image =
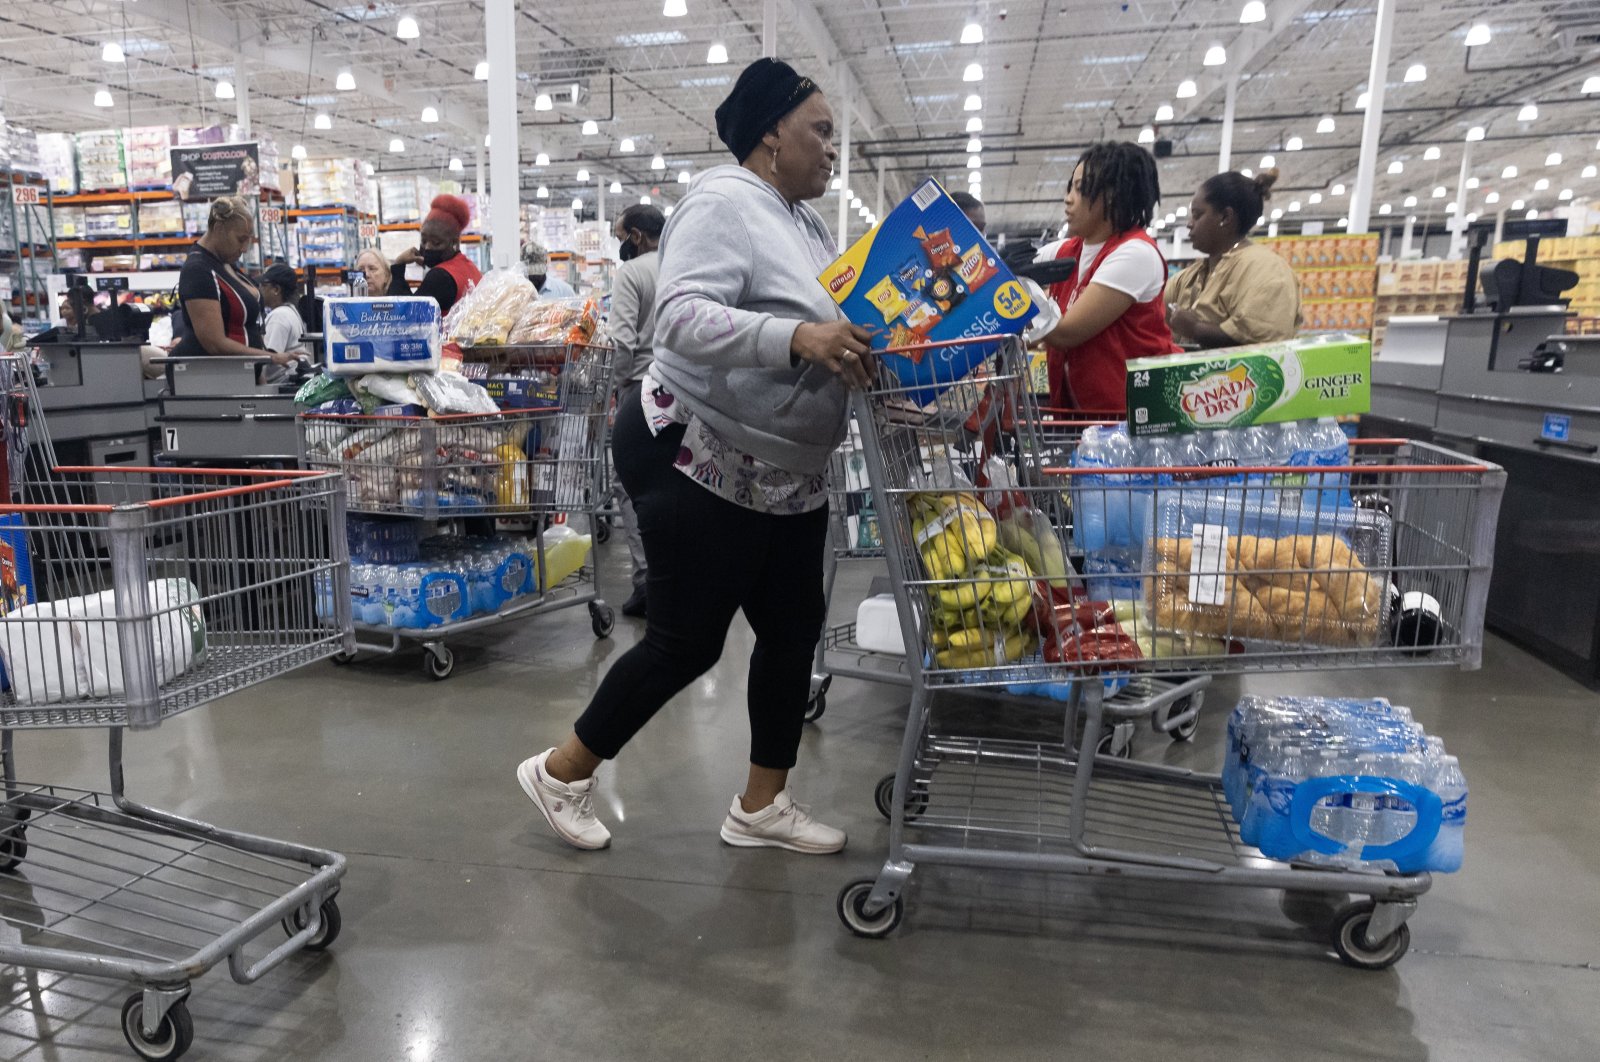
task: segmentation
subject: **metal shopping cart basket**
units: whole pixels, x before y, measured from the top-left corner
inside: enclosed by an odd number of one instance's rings
[[[0,465],[0,650],[6,679],[0,698],[0,747],[5,795],[0,811],[0,963],[126,981],[137,987],[122,1009],[121,1029],[142,1059],[175,1059],[188,1050],[194,1031],[185,1003],[192,981],[224,959],[235,981],[251,984],[295,953],[327,949],[339,933],[338,887],[347,863],[336,852],[232,831],[137,803],[124,792],[123,730],[155,728],[164,720],[340,651],[350,640],[348,609],[336,608],[345,574],[344,495],[337,475],[293,471],[56,467],[44,424],[38,418],[25,359],[0,358],[6,386],[5,459]],[[109,791],[19,780],[13,739],[18,730],[93,727],[109,731]],[[281,924],[288,939],[263,945],[253,962],[245,951]]]
[[[908,653],[912,700],[889,802],[889,854],[877,878],[848,883],[838,896],[838,912],[848,928],[866,937],[889,934],[902,919],[904,886],[919,863],[1046,871],[1364,896],[1335,917],[1330,943],[1345,962],[1368,969],[1388,966],[1410,946],[1406,922],[1431,878],[1370,865],[1302,867],[1272,862],[1241,842],[1218,776],[1082,752],[1073,739],[1081,716],[1085,734],[1099,734],[1103,721],[1135,717],[1203,688],[1213,673],[1414,666],[1478,667],[1503,471],[1430,445],[1392,440],[1353,446],[1348,465],[1330,468],[1057,468],[1030,458],[1044,451],[1018,345],[998,341],[992,376],[913,393],[887,376],[854,402]],[[954,642],[948,606],[1022,592],[1015,569],[989,567],[950,574],[962,538],[986,546],[986,528],[965,526],[980,504],[991,509],[1002,541],[1012,520],[1036,538],[1027,553],[1047,558],[1079,548],[1085,573],[1046,561],[1030,580],[1062,595],[1037,636],[1008,628]],[[1062,697],[1047,733],[999,732],[941,706],[946,694],[977,687]],[[971,490],[974,463],[955,439],[973,416],[990,417],[1014,403],[1001,455],[1015,455],[1015,483],[1002,492]],[[1390,626],[1392,592],[1426,592],[1438,601],[1437,629],[1427,638]],[[1131,594],[1114,627],[1090,611],[1109,584]],[[953,512],[963,528],[953,535],[936,530]]]
[[[565,559],[573,544],[551,547],[552,530],[577,514],[587,518],[593,547],[604,543],[599,515],[609,504],[609,385],[613,348],[596,344],[472,348],[462,370],[478,380],[516,380],[517,394],[500,394],[504,412],[433,416],[380,416],[301,413],[302,466],[343,472],[351,513],[428,522],[520,518],[532,523],[525,545],[483,571],[460,570],[425,585],[355,589],[361,601],[356,623],[359,649],[390,654],[409,641],[423,645],[427,672],[436,680],[451,675],[455,659],[445,640],[455,635],[563,608],[586,604],[596,638],[610,636],[616,615],[600,594],[598,558],[591,556],[568,575]],[[347,663],[354,654],[342,654],[335,661]]]

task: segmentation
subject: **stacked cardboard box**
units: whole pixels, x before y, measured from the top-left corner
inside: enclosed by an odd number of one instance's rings
[[[1287,261],[1300,280],[1302,309],[1301,333],[1334,332],[1366,333],[1373,325],[1378,237],[1374,234],[1277,237],[1261,241]]]

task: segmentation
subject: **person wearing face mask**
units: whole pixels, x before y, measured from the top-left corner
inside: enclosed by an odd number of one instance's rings
[[[696,178],[662,234],[655,328],[655,357],[641,385],[628,388],[618,403],[615,432],[617,472],[636,508],[649,565],[646,636],[613,664],[566,741],[519,764],[517,781],[561,840],[581,849],[605,848],[611,836],[594,812],[595,770],[618,753],[669,700],[718,662],[734,615],[742,610],[756,637],[746,686],[750,735],[747,782],[722,822],[720,837],[728,845],[822,854],[844,848],[845,832],[819,822],[788,791],[804,725],[814,648],[825,617],[822,567],[827,528],[827,464],[845,434],[848,394],[871,381],[870,332],[849,323],[816,277],[837,255],[827,224],[807,202],[826,194],[836,157],[834,112],[816,84],[781,61],[763,58],[744,70],[716,114],[717,133],[739,164],[711,167]]]
[[[1078,264],[1070,278],[1050,286],[1049,295],[1061,317],[1045,332],[1028,336],[1047,345],[1051,406],[1117,414],[1126,410],[1126,361],[1177,352],[1166,318],[1163,296],[1167,265],[1147,231],[1160,195],[1155,159],[1136,143],[1101,142],[1090,146],[1074,168],[1064,200],[1069,237],[1040,249],[1035,261],[1074,258]]]
[[[443,315],[482,278],[476,264],[460,252],[460,235],[471,224],[470,206],[463,200],[453,195],[439,195],[433,199],[420,231],[420,248],[406,248],[392,263],[392,276],[387,293],[392,296],[414,295],[434,298]],[[404,275],[405,266],[419,262],[427,268],[427,272],[413,293]]]
[[[542,299],[563,299],[576,297],[577,293],[571,284],[557,276],[551,275],[549,271],[549,253],[540,243],[531,242],[523,246],[522,257],[526,274]]]
[[[662,211],[654,206],[635,205],[624,211],[615,224],[614,233],[619,241],[619,258],[623,261],[613,280],[608,330],[615,348],[614,376],[619,392],[644,381],[654,357],[655,308],[659,261],[658,248],[665,221]],[[644,618],[647,608],[647,560],[639,530],[636,512],[620,480],[614,486],[633,568],[632,577],[633,591],[621,609],[624,616]]]
[[[223,197],[211,203],[206,232],[196,242],[180,272],[178,288],[179,303],[187,328],[171,352],[175,356],[235,356],[269,358],[280,366],[294,362],[294,352],[272,352],[265,349],[261,321],[261,291],[238,270],[237,262],[255,241],[253,206],[243,197]]]
[[[1192,245],[1206,257],[1191,264],[1169,283],[1166,294],[1169,321],[1175,337],[1206,349],[1295,338],[1300,318],[1300,287],[1291,266],[1275,252],[1249,241],[1249,234],[1260,219],[1279,171],[1269,168],[1251,178],[1237,172],[1220,173],[1204,181],[1191,202],[1189,223]]]

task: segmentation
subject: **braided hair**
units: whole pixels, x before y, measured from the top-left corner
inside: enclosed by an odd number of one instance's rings
[[[1103,200],[1105,213],[1115,232],[1120,233],[1149,226],[1154,216],[1154,209],[1160,197],[1159,180],[1155,161],[1149,152],[1135,143],[1106,141],[1092,144],[1077,161],[1083,168],[1079,194],[1086,201]]]

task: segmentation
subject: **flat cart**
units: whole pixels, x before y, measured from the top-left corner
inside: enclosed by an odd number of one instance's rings
[[[341,651],[351,642],[348,610],[318,608],[345,579],[344,494],[337,475],[293,471],[56,467],[43,423],[36,415],[25,429],[11,416],[33,396],[24,363],[0,358],[9,387],[0,525],[0,647],[7,683],[0,697],[0,763],[5,791],[0,816],[0,963],[124,981],[135,988],[122,1009],[122,1033],[141,1059],[177,1059],[191,1044],[194,1028],[185,1003],[194,980],[224,961],[236,982],[253,983],[300,951],[324,951],[340,933],[338,893],[346,858],[334,851],[229,830],[137,802],[125,792],[123,730],[155,728],[167,719]],[[109,787],[101,792],[22,778],[17,769],[17,731],[101,727],[108,732]],[[281,926],[286,938],[261,942]]]
[[[519,520],[530,524],[526,546],[479,575],[477,585],[490,584],[487,601],[473,589],[473,573],[428,584],[373,587],[386,601],[356,618],[357,645],[334,660],[348,664],[358,650],[392,655],[409,642],[422,645],[427,675],[442,680],[453,674],[454,656],[447,643],[453,636],[560,609],[586,605],[596,638],[609,637],[616,615],[600,594],[598,557],[592,556],[574,572],[553,577],[552,564],[563,551],[552,547],[553,530],[577,514],[587,521],[595,550],[605,542],[600,514],[609,503],[609,377],[613,348],[596,344],[556,344],[542,346],[474,348],[462,370],[480,379],[521,374],[544,390],[526,400],[536,404],[491,414],[391,416],[302,413],[299,418],[302,466],[342,472],[351,513],[425,522]]]
[[[1219,775],[1120,760],[1080,750],[1073,739],[1080,716],[1087,734],[1194,694],[1218,673],[1418,666],[1478,667],[1503,470],[1430,445],[1388,439],[1353,447],[1347,465],[1329,467],[1106,469],[1038,467],[1020,459],[1010,504],[1051,517],[1062,549],[1061,514],[1069,504],[1081,531],[1095,520],[1132,529],[1137,545],[1121,559],[1141,601],[1116,636],[1064,628],[1044,654],[994,652],[993,663],[951,666],[940,653],[934,594],[978,594],[977,578],[933,579],[914,536],[928,527],[923,499],[971,479],[972,468],[950,441],[996,387],[1021,414],[1011,419],[1005,453],[1034,454],[1043,450],[1019,347],[1003,342],[988,380],[959,380],[936,395],[910,395],[889,375],[854,402],[906,643],[912,699],[888,801],[889,851],[878,876],[846,884],[836,902],[841,921],[859,936],[885,936],[902,920],[905,887],[918,864],[930,863],[1362,896],[1334,918],[1330,946],[1350,965],[1376,970],[1395,963],[1409,947],[1408,920],[1431,877],[1370,864],[1297,866],[1269,861],[1239,838]],[[1023,734],[945,707],[951,693],[972,688],[1066,690],[1047,729]],[[1438,602],[1430,635],[1393,620],[1393,593],[1426,593]],[[1148,653],[1119,652],[1123,633],[1151,644]]]

